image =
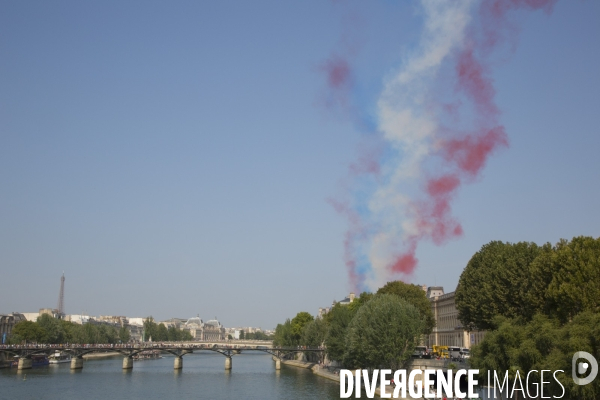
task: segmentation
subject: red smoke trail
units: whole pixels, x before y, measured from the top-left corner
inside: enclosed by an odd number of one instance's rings
[[[352,288],[356,289],[360,287],[360,283],[364,280],[364,277],[357,273],[357,264],[355,260],[354,249],[354,243],[364,235],[364,229],[359,215],[346,204],[330,198],[328,201],[334,208],[337,212],[347,217],[350,225],[345,234],[344,243],[344,259]]]
[[[410,277],[418,263],[415,252],[420,241],[426,239],[432,240],[434,244],[441,245],[453,238],[460,237],[463,233],[460,223],[451,216],[451,200],[463,182],[471,180],[478,176],[491,154],[499,148],[508,146],[508,140],[504,127],[497,122],[499,110],[494,100],[495,92],[493,82],[489,74],[490,64],[486,58],[503,40],[502,33],[506,32],[509,38],[516,35],[517,30],[507,19],[507,11],[519,9],[542,10],[550,13],[556,0],[492,0],[481,3],[479,14],[479,29],[475,27],[471,30],[465,46],[456,59],[456,92],[465,96],[474,113],[474,124],[480,127],[473,132],[459,137],[441,138],[439,154],[445,162],[447,171],[434,178],[429,178],[425,185],[425,198],[415,206],[418,231],[406,240],[406,248],[389,267],[390,272]],[[446,110],[456,114],[463,104],[459,99],[450,106],[445,106]]]
[[[327,83],[329,90],[325,102],[327,108],[332,109],[338,108],[346,111],[349,108],[352,85],[350,64],[346,59],[336,55],[333,55],[320,66],[320,70],[325,73]]]

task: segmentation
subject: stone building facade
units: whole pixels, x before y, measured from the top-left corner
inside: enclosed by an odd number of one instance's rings
[[[6,343],[10,337],[12,330],[17,323],[26,320],[25,316],[19,313],[14,313],[9,314],[0,314],[0,343]]]
[[[427,288],[427,295],[430,301],[436,324],[432,332],[425,340],[427,346],[431,347],[435,345],[460,347],[469,349],[474,345],[480,343],[485,334],[485,331],[469,331],[464,328],[458,317],[458,311],[455,304],[455,292],[444,293],[443,287],[437,286]]]
[[[186,322],[182,327],[182,329],[188,330],[192,336],[193,340],[204,340],[204,322],[198,317],[189,318]]]
[[[355,294],[351,292],[347,297],[342,300],[338,301],[334,300],[331,307],[319,308],[317,316],[317,318],[321,318],[330,311],[337,304],[343,305],[347,305],[353,302],[355,298]]]
[[[202,340],[209,341],[224,341],[226,338],[225,333],[225,329],[216,318],[213,320],[209,320],[204,323],[204,339]]]

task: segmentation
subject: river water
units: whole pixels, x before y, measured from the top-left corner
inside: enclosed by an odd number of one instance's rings
[[[71,372],[69,363],[39,367],[17,372],[16,368],[0,369],[0,398],[13,399],[142,399],[146,400],[179,398],[186,399],[339,399],[339,383],[316,376],[309,370],[282,365],[280,371],[276,371],[270,355],[250,352],[234,356],[232,369],[229,373],[224,369],[225,357],[217,353],[202,352],[197,354],[190,354],[183,357],[183,370],[173,371],[174,357],[165,355],[160,359],[136,361],[132,371],[124,372],[122,368],[122,357],[85,360],[83,370]]]

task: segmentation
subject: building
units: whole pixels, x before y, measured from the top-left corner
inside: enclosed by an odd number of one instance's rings
[[[226,338],[225,333],[225,329],[216,318],[213,320],[209,320],[204,323],[204,335],[203,340],[208,341],[224,341]]]
[[[431,333],[426,340],[427,347],[432,347],[433,345],[450,346],[468,348],[482,341],[486,331],[469,331],[464,328],[458,317],[458,311],[455,304],[455,292],[444,293],[442,286],[436,286],[427,288],[427,296],[430,300],[433,314],[435,319],[436,325]]]
[[[65,320],[74,323],[80,324],[84,324],[89,322],[91,318],[89,315],[84,315],[73,314],[65,316]]]
[[[202,319],[198,316],[196,317],[190,318],[187,320],[182,328],[189,331],[194,341],[195,340],[204,340],[204,333],[205,325]]]
[[[353,302],[355,298],[355,294],[351,292],[347,297],[340,301],[339,302],[334,300],[331,307],[321,308],[320,307],[317,315],[317,318],[321,318],[326,314],[337,304],[343,305],[347,305]]]
[[[14,312],[10,314],[0,314],[0,343],[5,344],[10,337],[12,330],[16,324],[22,321],[26,321],[24,314]]]
[[[40,314],[38,313],[40,312],[35,312],[31,313],[21,313],[26,319],[28,321],[36,322]]]
[[[96,320],[100,322],[102,322],[110,324],[116,326],[125,326],[129,324],[128,318],[124,316],[99,316]]]
[[[173,327],[174,328],[180,329],[185,325],[188,320],[189,319],[174,318],[172,318],[167,320],[159,322],[160,325],[161,323],[165,325],[165,327],[169,328]]]

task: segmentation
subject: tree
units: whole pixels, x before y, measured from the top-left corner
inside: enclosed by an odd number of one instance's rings
[[[156,338],[153,340],[160,341],[167,341],[168,339],[168,331],[166,327],[163,323],[160,323],[157,328],[156,333]]]
[[[589,237],[574,237],[569,243],[563,239],[555,245],[553,253],[547,258],[536,260],[533,266],[536,273],[547,273],[549,269],[551,279],[547,287],[546,293],[545,310],[547,314],[555,316],[563,323],[571,320],[578,314],[585,311],[600,312],[600,238],[596,239]]]
[[[326,353],[331,360],[342,361],[346,348],[346,338],[348,327],[355,314],[351,308],[341,305],[338,303],[326,314],[325,319],[328,324],[328,329],[325,338]]]
[[[600,381],[596,380],[590,384],[583,386],[576,385],[571,378],[571,366],[573,354],[578,351],[585,351],[597,358],[600,357],[600,314],[587,311],[576,316],[571,322],[561,326],[560,321],[542,314],[536,314],[530,322],[523,319],[508,319],[504,317],[497,317],[494,323],[498,328],[487,333],[482,342],[473,348],[470,360],[471,366],[480,370],[479,377],[487,380],[489,370],[493,378],[493,371],[503,377],[506,371],[513,380],[518,370],[520,377],[526,376],[529,372],[546,370],[555,371],[561,370],[565,373],[559,373],[555,376],[566,391],[563,399],[572,400],[578,399],[587,400],[600,398]],[[564,391],[553,378],[545,386],[545,393],[559,397]],[[531,382],[541,382],[541,376],[537,372],[532,372]],[[535,396],[536,387],[529,388]]]
[[[325,339],[327,332],[328,327],[326,321],[321,318],[316,318],[305,326],[303,330],[302,336],[300,342],[301,345],[311,347],[318,347],[322,345]]]
[[[275,331],[273,342],[274,346],[287,347],[292,346],[291,327],[291,323],[290,319],[287,319],[284,324],[278,324]]]
[[[61,325],[59,320],[47,314],[43,314],[39,316],[36,322],[40,328],[44,330],[45,334],[44,343],[57,344],[64,342],[65,333]]]
[[[193,340],[193,338],[189,330],[180,330],[180,340],[183,341],[189,341]]]
[[[411,356],[424,328],[424,322],[418,309],[407,301],[396,295],[388,294],[377,294],[372,299],[359,309],[349,325],[346,340],[346,349],[343,359],[344,365],[350,368],[389,368],[393,370],[401,368]]]
[[[158,326],[154,321],[153,317],[149,316],[144,322],[143,325],[145,340],[145,341],[149,341],[151,337],[153,339],[151,340],[156,340],[158,328]]]
[[[357,297],[349,304],[347,306],[351,311],[355,312],[362,306],[368,302],[374,295],[374,294],[367,292],[363,292],[358,296],[360,297]]]
[[[244,340],[245,338],[245,331],[243,330],[241,330],[239,336],[240,340]]]
[[[405,283],[401,281],[393,281],[388,283],[377,291],[377,294],[390,294],[395,295],[405,300],[417,308],[423,319],[424,323],[423,325],[424,329],[423,334],[427,334],[431,333],[435,325],[435,319],[432,311],[430,302],[421,286]]]
[[[299,312],[291,321],[291,331],[292,345],[296,346],[300,344],[300,339],[301,339],[304,327],[312,321],[314,320],[313,316],[307,312]]]
[[[30,321],[25,320],[17,323],[12,330],[11,335],[11,342],[17,344],[23,341],[40,343],[44,342],[46,336],[45,332],[37,323]]]
[[[534,280],[530,266],[543,249],[534,243],[522,242],[514,244],[497,241],[492,241],[481,248],[470,260],[461,274],[456,292],[456,304],[459,314],[459,319],[468,330],[488,330],[494,328],[493,321],[496,316],[500,315],[510,318],[522,317],[530,320],[538,310],[537,306],[541,300],[532,299],[532,288]]]
[[[126,326],[122,326],[119,330],[119,335],[118,333],[119,339],[122,343],[126,343],[130,341],[131,337],[130,333]]]

